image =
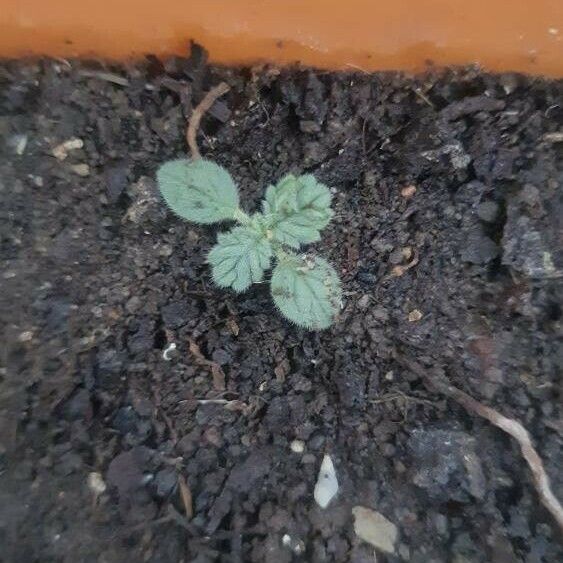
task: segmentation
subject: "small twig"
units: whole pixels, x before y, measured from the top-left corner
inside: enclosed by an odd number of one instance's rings
[[[84,69],[78,72],[79,76],[90,78],[96,78],[104,81],[113,83],[122,86],[128,86],[130,81],[126,78],[117,74],[108,72]]]
[[[224,82],[211,89],[193,111],[189,122],[186,134],[186,138],[191,154],[192,160],[200,159],[201,155],[198,147],[196,138],[200,123],[203,116],[212,106],[216,100],[230,90],[230,86]]]
[[[425,103],[430,107],[434,109],[436,109],[434,104],[431,101],[422,91],[420,87],[417,87],[413,89],[414,93]]]
[[[224,399],[196,399],[197,403],[202,405],[209,404],[217,404],[226,405],[233,401],[231,401]],[[185,401],[181,401],[179,402],[183,402]],[[186,402],[188,401],[187,399]]]
[[[369,72],[363,68],[357,65],[350,63],[346,63],[345,66],[346,66],[367,75]]]
[[[554,518],[563,532],[563,507],[553,493],[550,486],[550,482],[542,461],[532,443],[528,432],[518,421],[506,417],[494,409],[482,404],[466,393],[447,382],[435,377],[431,377],[421,365],[402,357],[400,361],[406,365],[409,369],[421,377],[432,387],[436,390],[453,399],[470,412],[479,415],[507,433],[517,441],[520,446],[522,454],[532,473],[533,482],[542,503]]]

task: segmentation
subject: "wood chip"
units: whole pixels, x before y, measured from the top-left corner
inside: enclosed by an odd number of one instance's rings
[[[193,516],[193,500],[191,491],[183,475],[179,474],[178,477],[178,483],[186,517],[189,521]]]
[[[83,140],[79,138],[71,138],[61,143],[52,149],[52,153],[58,160],[62,161],[66,159],[70,151],[79,149],[83,148],[84,144]]]
[[[422,319],[423,314],[417,309],[413,309],[408,315],[408,318],[409,322],[416,322]]]
[[[82,177],[87,177],[90,173],[90,169],[88,164],[83,163],[81,164],[77,164],[73,165],[70,167],[73,172],[78,175]]]
[[[406,199],[408,199],[415,195],[417,188],[413,185],[408,185],[410,186],[403,187],[400,192],[402,197]]]
[[[543,140],[548,142],[555,143],[563,142],[563,131],[561,132],[545,133],[543,136]]]
[[[234,318],[230,317],[229,317],[226,322],[227,326],[231,332],[234,336],[238,336],[238,335],[240,331],[239,327]]]
[[[129,86],[129,80],[122,76],[113,73],[101,71],[89,70],[84,69],[78,72],[79,76],[90,78],[95,78],[122,86]]]
[[[226,379],[225,374],[222,368],[218,364],[213,362],[211,365],[211,369],[213,381],[213,385],[215,389],[220,391],[225,390],[226,386]]]
[[[391,272],[391,276],[395,277],[399,277],[403,275],[410,269],[418,264],[419,260],[418,256],[416,254],[413,259],[409,263],[405,265],[397,265],[392,268]],[[406,247],[409,248],[411,247]]]

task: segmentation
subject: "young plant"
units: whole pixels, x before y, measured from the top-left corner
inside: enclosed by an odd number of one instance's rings
[[[275,263],[270,282],[273,301],[283,315],[296,324],[311,330],[325,329],[331,325],[341,306],[341,289],[339,277],[333,267],[323,258],[294,252],[303,245],[320,240],[320,232],[332,218],[331,195],[327,187],[319,182],[311,175],[287,175],[276,184],[268,186],[262,205],[262,211],[249,215],[240,208],[238,190],[229,173],[214,162],[202,159],[188,160],[182,159],[168,162],[161,166],[157,173],[158,184],[163,198],[171,210],[181,217],[195,223],[208,224],[226,221],[235,221],[239,224],[227,232],[218,234],[217,243],[208,254],[208,262],[211,266],[213,280],[218,286],[240,292],[247,290],[251,284],[263,281],[265,272]]]

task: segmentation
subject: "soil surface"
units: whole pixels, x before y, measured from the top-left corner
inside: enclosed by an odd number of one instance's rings
[[[2,367],[0,401],[0,560],[8,562],[346,562],[562,562],[560,532],[540,503],[517,445],[503,432],[432,391],[406,365],[411,361],[526,425],[544,461],[556,495],[563,500],[561,306],[563,294],[563,83],[514,75],[489,75],[473,69],[432,72],[414,78],[399,74],[342,74],[266,68],[227,70],[208,66],[203,52],[196,48],[189,57],[124,66],[61,60],[5,61],[0,67],[0,138]],[[185,223],[167,211],[155,192],[155,170],[161,162],[186,155],[185,121],[207,90],[224,79],[232,88],[204,118],[198,140],[203,155],[225,165],[240,185],[245,209],[254,210],[268,184],[289,172],[310,172],[333,189],[336,215],[315,250],[330,260],[342,275],[345,302],[338,322],[326,332],[306,332],[287,323],[275,312],[265,283],[240,296],[213,287],[205,260],[218,230]],[[312,496],[324,454],[333,460],[339,491],[324,510]]]

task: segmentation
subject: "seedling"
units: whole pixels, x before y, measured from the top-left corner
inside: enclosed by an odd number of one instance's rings
[[[238,190],[228,171],[212,161],[202,159],[169,161],[161,166],[157,174],[158,184],[164,200],[171,210],[184,219],[201,224],[209,224],[234,220],[239,224],[227,232],[218,234],[218,241],[208,255],[208,262],[211,266],[213,280],[219,287],[232,289],[237,292],[244,292],[254,283],[263,282],[265,273],[275,260],[270,282],[272,298],[276,306],[285,317],[299,326],[312,330],[325,329],[332,324],[341,306],[341,289],[339,277],[333,267],[323,258],[296,252],[302,245],[320,241],[320,232],[332,219],[331,195],[327,187],[310,175],[295,176],[290,174],[267,188],[260,212],[249,215],[240,208]]]

